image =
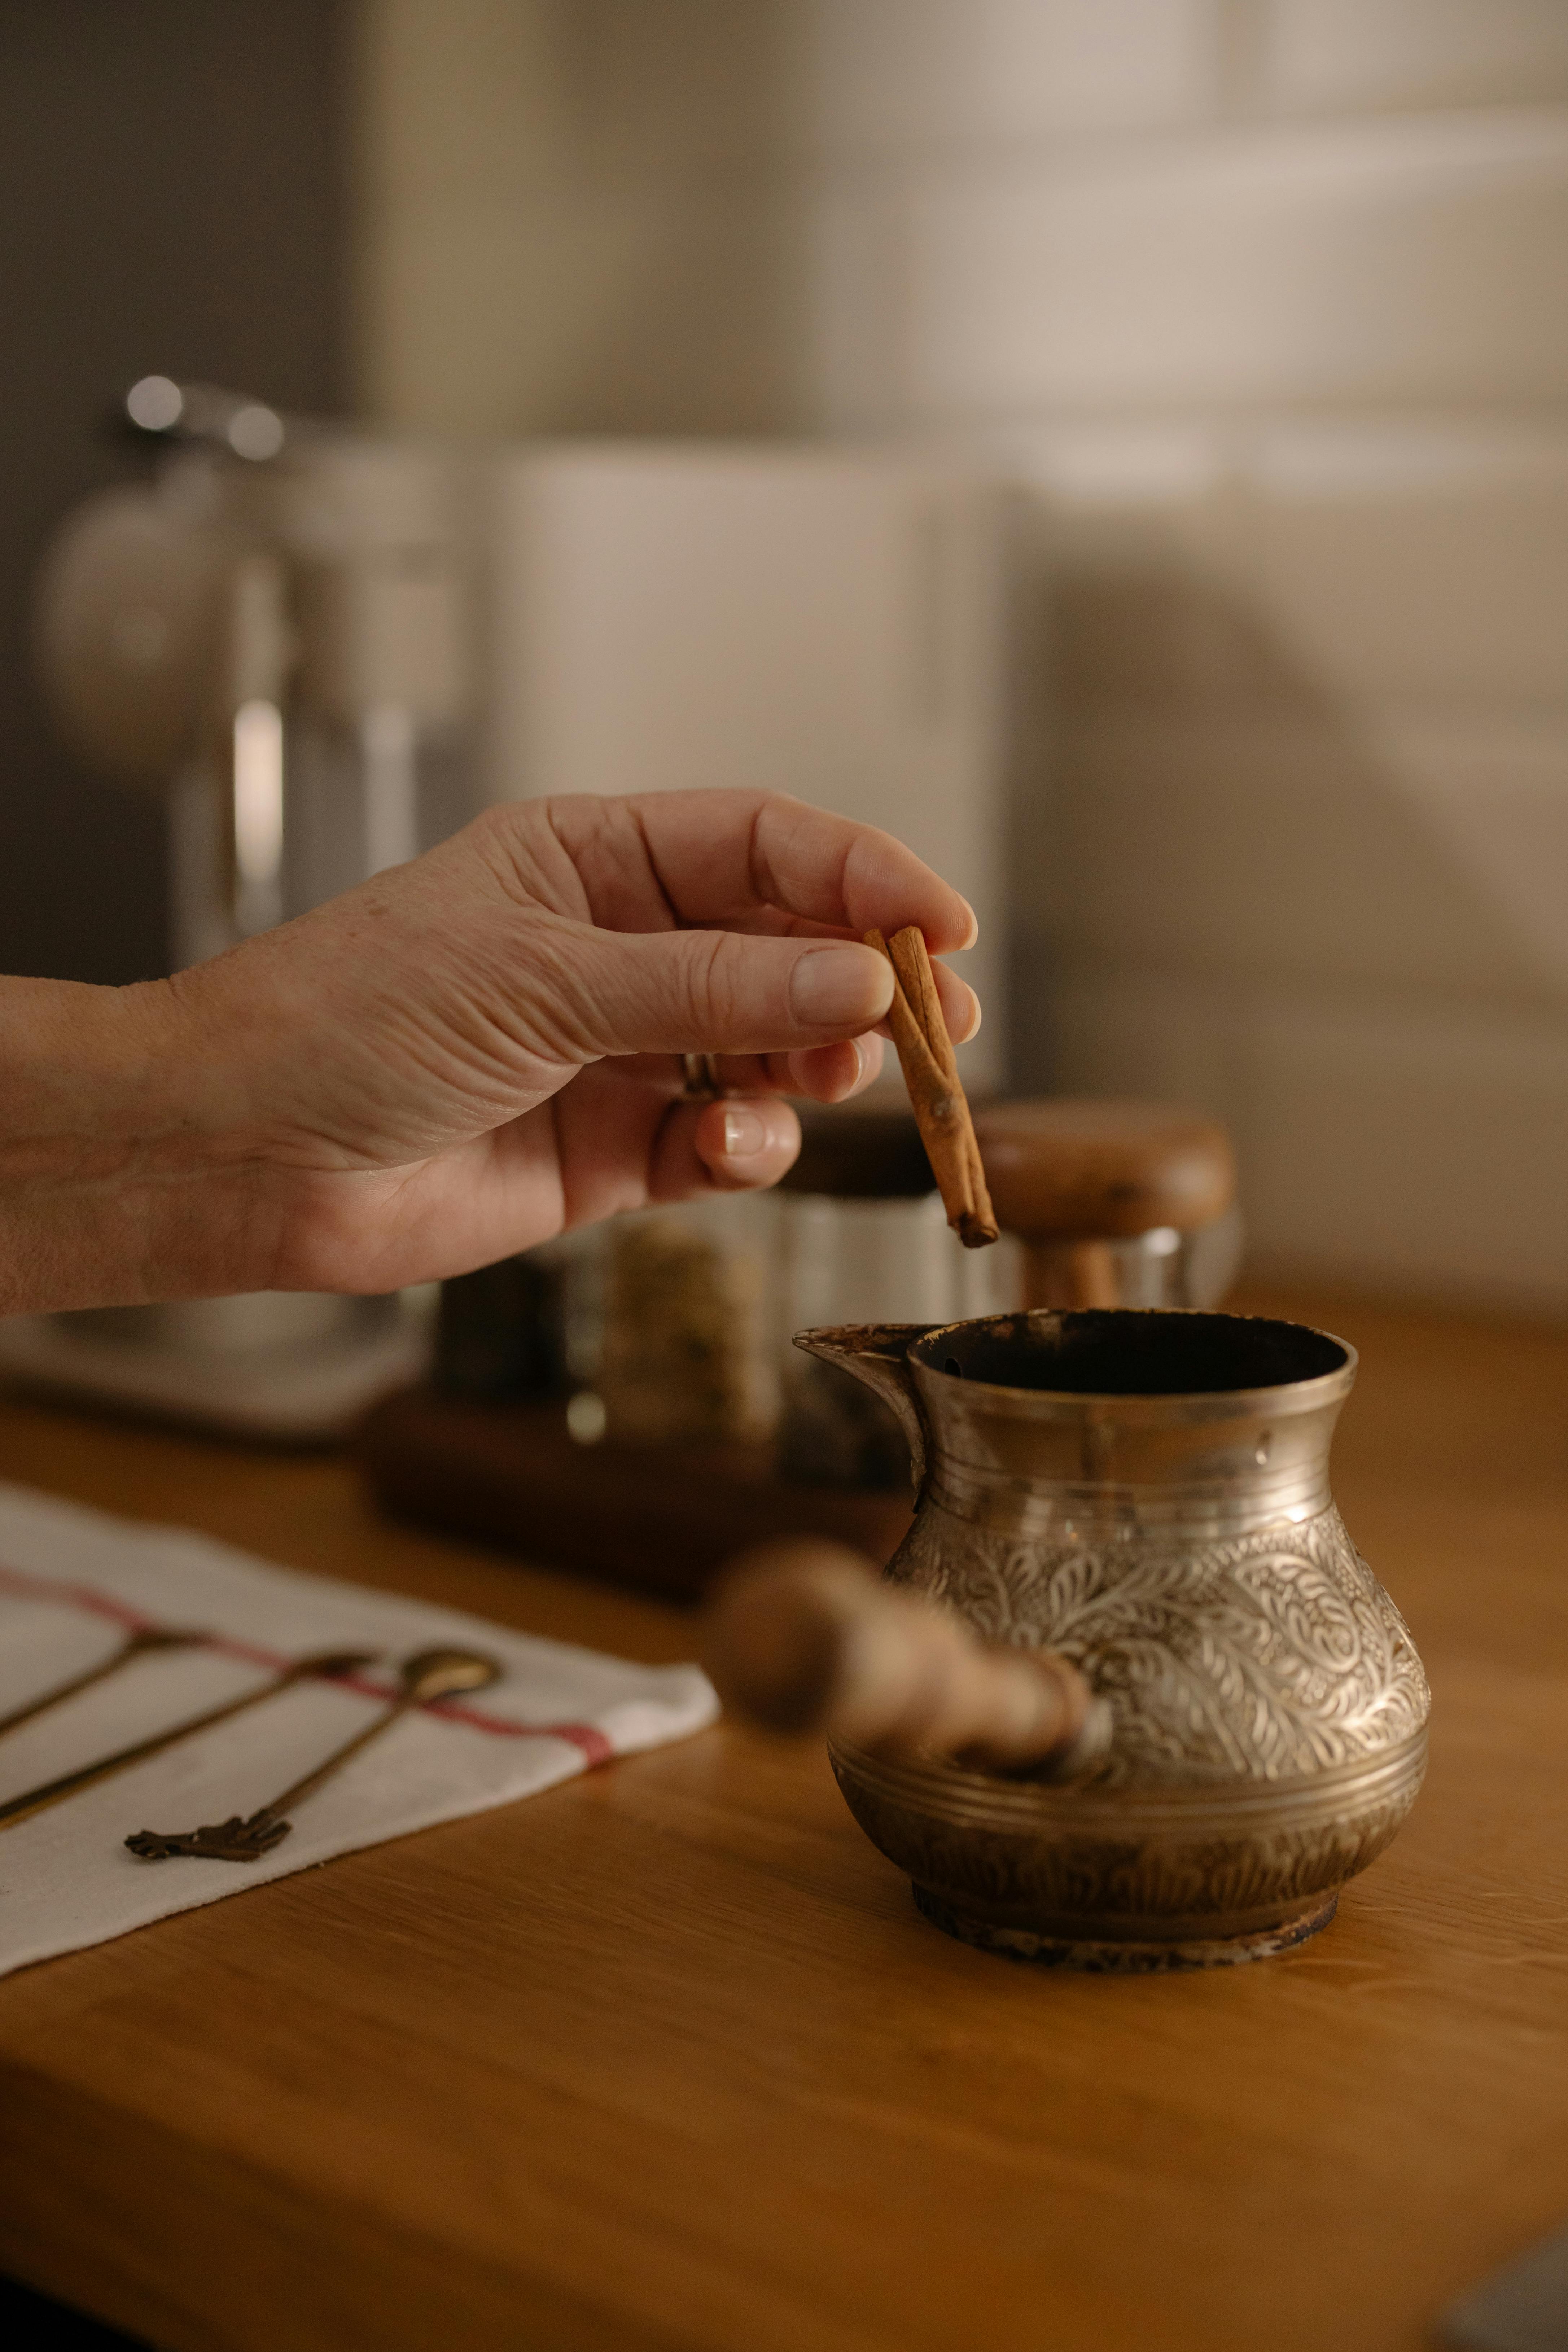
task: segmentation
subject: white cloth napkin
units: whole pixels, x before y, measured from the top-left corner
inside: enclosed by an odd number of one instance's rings
[[[391,1838],[515,1801],[611,1759],[690,1735],[714,1719],[717,1698],[696,1665],[649,1667],[512,1632],[461,1613],[282,1569],[189,1531],[142,1526],[0,1483],[0,1716],[97,1663],[138,1624],[207,1630],[213,1643],[138,1657],[112,1677],[0,1738],[0,1801],[258,1685],[290,1658],[332,1649],[376,1652],[383,1662],[347,1683],[302,1682],[241,1716],[0,1832],[0,1975]],[[147,1863],[125,1849],[128,1832],[184,1831],[255,1812],[374,1717],[394,1691],[396,1662],[419,1649],[454,1645],[485,1651],[503,1667],[500,1680],[475,1695],[413,1712],[297,1810],[292,1831],[271,1853],[247,1864],[181,1857]]]

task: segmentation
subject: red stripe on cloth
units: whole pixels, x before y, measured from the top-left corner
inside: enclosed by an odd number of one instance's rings
[[[438,1699],[424,1703],[421,1710],[496,1737],[518,1738],[552,1738],[578,1748],[590,1769],[612,1759],[617,1751],[608,1737],[594,1726],[577,1722],[535,1724],[496,1717],[460,1701]],[[128,1632],[156,1630],[160,1622],[93,1588],[42,1578],[0,1562],[0,1590],[76,1609],[113,1622]],[[288,1654],[218,1633],[203,1632],[195,1637],[200,1645],[219,1654],[279,1673],[294,1662]],[[359,1672],[334,1677],[334,1685],[384,1704],[398,1695],[395,1684]]]
[[[156,1622],[110,1596],[83,1586],[68,1585],[30,1575],[0,1563],[0,1589],[11,1590],[68,1605],[110,1620],[128,1631],[152,1631]]]
[[[427,1711],[451,1717],[474,1728],[502,1736],[551,1737],[578,1747],[591,1766],[609,1760],[616,1752],[610,1738],[591,1725],[570,1722],[527,1726],[489,1716],[456,1701],[430,1701]]]

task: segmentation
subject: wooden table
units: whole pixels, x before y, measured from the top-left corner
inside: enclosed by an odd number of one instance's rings
[[[1411,1617],[1436,1688],[1431,1779],[1396,1848],[1348,1894],[1337,1925],[1300,1954],[1247,1969],[1142,1981],[1038,1974],[952,1944],[914,1915],[906,1885],[849,1822],[819,1753],[769,1747],[725,1728],[489,1815],[347,1859],[0,1983],[0,2266],[170,2347],[343,2352],[361,2347],[761,2352],[1101,2352],[1415,2347],[1447,2298],[1568,2217],[1568,1336],[1408,1317],[1300,1296],[1276,1305],[1337,1327],[1363,1349],[1363,1379],[1337,1449],[1337,1488],[1352,1528]],[[0,1408],[0,1474],[142,1517],[176,1517],[275,1557],[653,1659],[690,1654],[690,1620],[379,1524],[341,1462],[251,1454],[14,1404]]]

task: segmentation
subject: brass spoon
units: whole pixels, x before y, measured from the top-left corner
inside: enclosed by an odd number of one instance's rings
[[[100,1683],[140,1656],[171,1649],[202,1643],[209,1637],[202,1632],[148,1627],[132,1630],[114,1651],[100,1663],[0,1717],[0,1737],[29,1722],[56,1706]]]
[[[327,1757],[321,1765],[247,1819],[239,1816],[187,1832],[162,1833],[144,1830],[128,1836],[124,1843],[142,1859],[158,1860],[178,1855],[252,1863],[274,1849],[293,1827],[285,1816],[414,1707],[445,1696],[485,1687],[499,1678],[500,1669],[494,1660],[481,1654],[443,1649],[419,1653],[406,1659],[399,1668],[400,1692],[383,1714]]]
[[[238,1715],[304,1678],[338,1678],[374,1662],[374,1654],[334,1653],[311,1655],[292,1662],[269,1680],[242,1696],[0,1803],[0,1830],[159,1753],[180,1741]]]

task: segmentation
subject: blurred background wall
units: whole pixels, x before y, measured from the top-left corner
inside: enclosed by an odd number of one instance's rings
[[[47,518],[107,460],[91,437],[100,401],[146,366],[231,377],[286,404],[353,406],[384,424],[468,433],[918,433],[999,459],[1032,500],[1047,616],[1026,650],[1055,679],[1047,756],[1021,782],[1017,840],[1018,1085],[1146,1092],[1214,1109],[1237,1131],[1254,1243],[1275,1264],[1407,1290],[1559,1310],[1568,1302],[1568,9],[1556,0],[63,0],[0,28],[14,430],[6,449],[0,913],[11,964],[118,977],[157,961],[156,822],[59,762],[14,688],[20,583]]]
[[[1238,1135],[1253,1238],[1265,1257],[1321,1273],[1536,1306],[1568,1303],[1568,22],[1562,0],[372,0],[362,19],[359,367],[365,403],[389,421],[498,429],[917,431],[998,454],[1041,503],[1058,688],[1049,758],[1020,834],[1018,1082],[1185,1098],[1224,1116]]]
[[[0,321],[5,432],[0,438],[0,970],[116,982],[166,969],[164,824],[161,808],[115,791],[60,751],[27,675],[27,596],[40,550],[62,511],[85,490],[125,474],[134,462],[103,431],[112,404],[138,376],[154,370],[240,383],[282,404],[329,411],[342,402],[349,342],[345,270],[348,12],[321,0],[57,0],[0,7]]]
[[[361,396],[371,414],[402,426],[479,432],[770,432],[823,422],[801,331],[801,22],[783,0],[363,0],[359,14],[355,276]]]

